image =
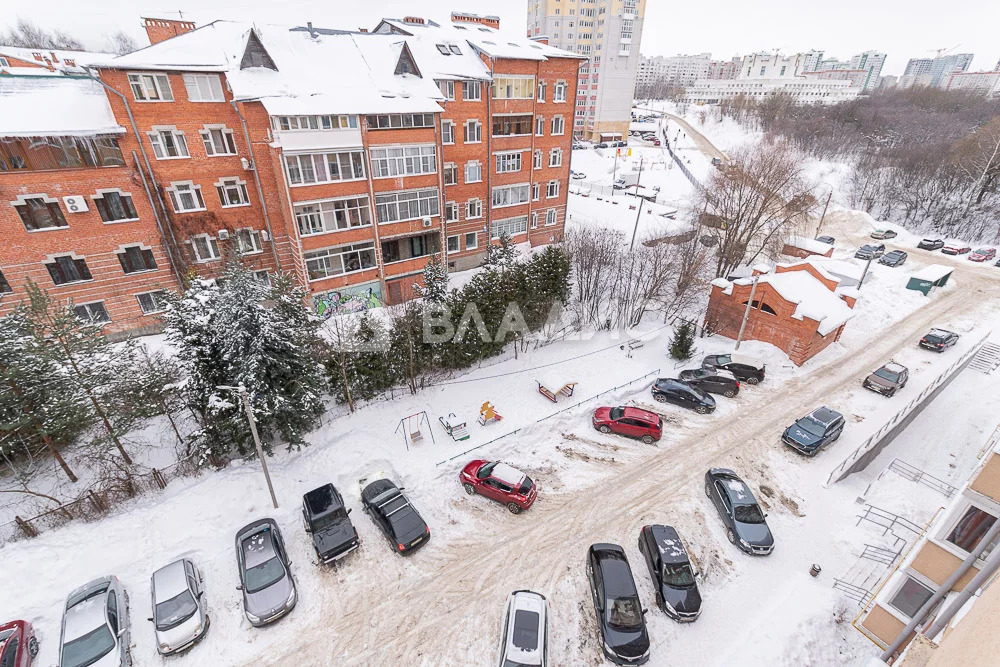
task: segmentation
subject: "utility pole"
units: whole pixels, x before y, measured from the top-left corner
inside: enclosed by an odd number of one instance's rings
[[[277,509],[278,505],[268,469],[265,456],[262,448],[254,417],[248,395],[247,389],[242,385],[237,386],[218,386],[217,389],[236,391],[239,395],[242,404],[246,412],[255,446],[258,457],[261,463],[274,508]]]
[[[871,264],[874,259],[874,256],[867,260],[867,262],[864,270],[862,275],[857,289],[860,290],[862,287],[865,279],[869,270]]]
[[[822,227],[830,202],[832,198],[833,190],[831,189],[829,193],[822,213],[821,218],[818,224],[816,232],[816,237],[820,236],[820,231]]]
[[[615,157],[613,171],[612,187],[611,198],[614,199],[615,189],[615,181],[617,169],[617,165],[618,159],[620,152],[620,147],[615,149]]]
[[[639,202],[637,215],[630,246],[630,252],[633,250],[638,226],[642,211],[643,206],[646,200],[638,195],[639,190],[643,163],[643,158],[640,157],[640,161],[639,170],[636,183],[637,190],[636,193],[636,198]]]
[[[739,350],[745,330],[753,303],[754,298],[760,275],[754,275],[752,286],[743,318],[734,350],[735,351]]]

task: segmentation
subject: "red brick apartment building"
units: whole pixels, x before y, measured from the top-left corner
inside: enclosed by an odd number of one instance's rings
[[[156,330],[164,290],[177,290],[187,275],[217,276],[226,256],[237,255],[266,281],[276,270],[289,273],[310,292],[310,306],[323,316],[340,309],[360,309],[409,299],[429,257],[438,253],[453,271],[478,266],[488,245],[505,230],[516,241],[535,245],[561,241],[564,226],[578,57],[530,39],[503,34],[494,19],[455,13],[449,26],[417,18],[383,21],[370,33],[218,21],[196,29],[190,23],[146,18],[151,46],[121,57],[87,55],[88,69],[39,61],[33,76],[20,61],[11,76],[0,76],[0,314],[18,301],[29,278],[60,298],[72,298],[81,315],[107,323],[108,332]]]

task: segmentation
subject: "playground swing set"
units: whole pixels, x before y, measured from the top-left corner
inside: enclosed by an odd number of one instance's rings
[[[398,433],[402,429],[407,450],[408,452],[410,444],[415,444],[423,439],[423,434],[421,430],[421,425],[425,423],[432,438],[432,442],[436,442],[426,411],[421,411],[405,417],[399,421],[396,431]]]

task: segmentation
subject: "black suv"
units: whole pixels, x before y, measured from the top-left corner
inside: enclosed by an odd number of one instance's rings
[[[697,619],[701,612],[702,601],[697,583],[696,574],[684,545],[673,527],[662,525],[646,525],[641,529],[638,541],[639,550],[644,556],[656,593],[656,601],[659,608],[672,619],[679,622],[691,622]]]
[[[367,485],[362,491],[362,504],[364,509],[387,538],[398,553],[406,555],[427,543],[430,536],[430,529],[416,510],[410,504],[399,488],[389,479],[379,479]]]
[[[702,390],[678,379],[658,378],[651,388],[653,397],[657,402],[674,404],[686,408],[694,410],[700,414],[706,414],[714,411],[716,407],[715,399]]]
[[[885,251],[885,244],[866,244],[857,250],[855,254],[855,258],[865,260],[876,259],[881,256],[882,256]]]
[[[332,484],[327,484],[304,494],[303,499],[303,519],[305,530],[312,535],[313,545],[321,562],[327,563],[340,559],[359,547],[359,541],[357,532],[348,516],[351,510],[345,508],[342,497]]]
[[[719,368],[699,368],[684,370],[679,375],[679,379],[705,392],[719,394],[732,398],[738,394],[740,389],[740,383],[730,371]]]
[[[765,374],[765,364],[760,360],[749,356],[732,353],[734,354],[707,355],[702,362],[702,367],[708,369],[724,369],[730,371],[739,381],[754,385],[764,380]]]
[[[870,374],[863,382],[863,387],[889,397],[893,396],[898,390],[904,387],[908,379],[908,369],[900,364],[893,362],[889,362]]]
[[[906,252],[901,250],[893,250],[883,255],[878,261],[880,264],[892,267],[896,267],[902,265],[906,260],[908,256]]]
[[[808,415],[798,420],[785,430],[781,438],[783,443],[803,454],[813,456],[823,448],[838,439],[842,433],[845,425],[845,419],[840,413],[826,407],[820,407]]]
[[[728,540],[746,553],[752,555],[769,555],[774,549],[774,539],[766,523],[766,516],[762,512],[751,490],[734,471],[722,468],[714,468],[707,471],[705,478],[705,493],[711,499],[726,527]]]
[[[945,330],[935,328],[922,337],[919,343],[919,347],[939,352],[943,352],[947,348],[955,345],[959,338],[959,334]]]
[[[924,239],[919,242],[917,246],[919,249],[932,250],[936,250],[944,247],[945,243],[943,239]]]
[[[814,240],[831,245],[835,244],[835,238],[831,236],[826,235],[822,236],[819,236]]]
[[[649,659],[650,643],[646,628],[644,616],[646,612],[642,607],[627,558],[621,546],[607,543],[597,543],[588,547],[587,572],[599,628],[604,655],[617,665],[638,665],[646,663]]]

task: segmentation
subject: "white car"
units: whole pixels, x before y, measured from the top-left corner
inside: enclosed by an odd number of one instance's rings
[[[151,579],[151,592],[153,616],[147,619],[153,623],[158,653],[162,655],[178,653],[189,648],[203,637],[209,625],[202,575],[193,562],[187,559],[180,559],[154,572]]]
[[[546,598],[541,594],[526,590],[519,590],[508,594],[506,608],[501,633],[499,667],[521,666],[546,667],[550,665],[548,658],[548,611]]]

